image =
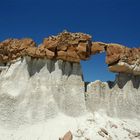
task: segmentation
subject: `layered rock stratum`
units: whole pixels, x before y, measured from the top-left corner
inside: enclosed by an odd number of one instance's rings
[[[52,36],[48,38],[44,39],[43,43],[37,46],[35,42],[31,39],[8,39],[0,43],[0,112],[0,139],[5,140],[53,140],[57,139],[68,140],[121,140],[125,139],[136,140],[140,140],[140,72],[139,68],[140,53],[139,48],[130,48],[117,44],[98,42],[93,42],[90,35],[79,33],[75,33],[63,32],[56,36]],[[95,55],[106,51],[106,62],[110,71],[117,73],[115,81],[102,82],[98,80],[93,82],[88,83],[84,81],[80,64],[80,60],[89,60],[91,55]]]

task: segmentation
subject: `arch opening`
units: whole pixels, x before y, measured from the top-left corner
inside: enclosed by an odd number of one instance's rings
[[[91,58],[89,60],[85,61],[81,61],[82,68],[84,81],[87,82],[92,82],[98,80],[105,82],[108,81],[114,81],[115,79],[115,74],[111,72],[108,70],[108,66],[105,62],[106,57],[106,53],[105,52],[91,56]]]

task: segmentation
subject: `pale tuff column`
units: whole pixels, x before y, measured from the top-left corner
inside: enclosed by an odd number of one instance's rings
[[[122,73],[117,75],[114,84],[112,84],[112,87],[109,87],[108,83],[106,82],[97,81],[90,83],[87,85],[86,102],[87,108],[92,112],[102,110],[108,114],[109,116],[120,117],[130,118],[132,117],[136,118],[140,118],[140,101],[139,103],[140,95],[140,89],[139,85],[140,83],[139,76],[136,76],[128,74],[122,74]]]

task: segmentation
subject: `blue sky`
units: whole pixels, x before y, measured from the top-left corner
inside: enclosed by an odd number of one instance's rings
[[[140,47],[140,0],[49,0],[51,1],[45,0],[0,0],[0,41],[1,41],[7,38],[17,38],[30,37],[34,39],[38,43],[42,42],[43,38],[53,34],[57,34],[65,29],[72,32],[83,32],[88,33],[93,36],[93,41],[113,42],[122,44],[131,47]],[[101,55],[92,56],[90,60],[85,62],[81,62],[84,75],[85,81],[93,81],[99,79],[103,81],[112,80],[114,79],[114,74],[108,71],[105,62],[105,54],[99,54]]]

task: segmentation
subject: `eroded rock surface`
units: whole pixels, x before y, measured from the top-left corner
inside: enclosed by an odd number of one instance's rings
[[[106,62],[108,65],[109,69],[111,72],[128,73],[136,75],[140,75],[140,48],[128,48],[124,46],[117,44],[108,44],[106,47]]]
[[[38,47],[36,44],[33,40],[29,38],[21,39],[8,39],[0,43],[0,63],[3,64],[10,62],[20,57],[29,56],[33,58],[38,58],[45,59],[43,58],[54,59],[60,59],[66,61],[79,63],[81,59],[82,60],[87,60],[92,55],[106,51],[106,62],[108,65],[108,67],[111,72],[124,73],[128,73],[136,75],[140,75],[140,48],[128,48],[122,45],[118,44],[111,43],[109,44],[101,42],[92,42],[91,37],[90,35],[81,33],[74,33],[66,32],[66,31],[61,33],[56,36],[50,36],[49,38],[45,38],[43,42]]]
[[[106,43],[100,42],[92,42],[91,53],[92,55],[96,55],[94,54],[104,52],[107,45]]]
[[[36,47],[34,46],[36,46],[34,41],[32,39],[26,38],[24,39],[8,39],[0,43],[0,63],[4,63],[9,62],[18,58],[19,57],[26,55],[27,55],[27,49],[30,48],[36,49]]]
[[[67,115],[72,116],[79,116],[82,112],[82,114],[86,111],[84,95],[84,83],[82,79],[82,75],[81,68],[79,63],[74,63],[68,62],[61,60],[39,59],[31,59],[30,57],[26,57],[10,65],[10,67],[2,71],[0,75],[0,124],[3,124],[4,127],[18,127],[19,125],[37,122],[41,120],[46,120],[53,117],[57,116],[60,112]]]
[[[52,36],[44,39],[43,43],[38,46],[36,44],[33,40],[28,38],[22,39],[9,39],[0,43],[0,139],[5,140],[28,140],[26,139],[35,140],[52,140],[59,139],[60,136],[65,136],[60,140],[91,140],[105,138],[103,139],[117,140],[128,139],[134,137],[139,139],[140,121],[140,52],[140,48],[135,48],[131,49],[118,44],[109,44],[101,42],[91,42],[91,36],[83,33],[75,33],[63,32],[56,36]],[[83,79],[80,63],[80,60],[87,60],[91,56],[106,51],[106,62],[108,65],[110,71],[119,73],[114,82],[105,82],[97,81],[86,84]]]
[[[0,62],[3,63],[10,62],[11,60],[15,60],[16,58],[26,56],[30,56],[34,58],[41,58],[56,59],[60,59],[71,62],[80,62],[80,60],[85,60],[89,58],[91,53],[91,48],[92,44],[91,40],[91,36],[86,34],[80,33],[75,33],[63,32],[56,36],[52,36],[48,38],[45,38],[42,44],[41,44],[37,47],[34,41],[31,39],[25,38],[27,39],[8,39],[0,43]]]
[[[86,102],[87,107],[90,111],[94,112],[100,110],[105,111],[109,116],[118,117],[130,117],[139,118],[140,120],[140,101],[139,103],[140,97],[140,76],[134,76],[133,74],[129,74],[121,73],[117,75],[116,74],[116,78],[114,82],[108,81],[110,82],[102,82],[98,80],[94,82],[92,82],[87,85]]]

